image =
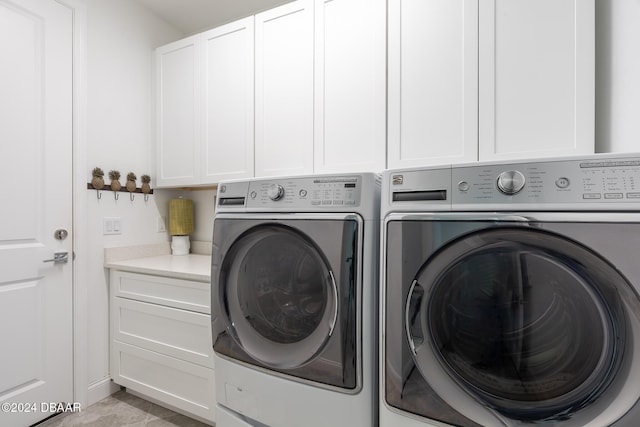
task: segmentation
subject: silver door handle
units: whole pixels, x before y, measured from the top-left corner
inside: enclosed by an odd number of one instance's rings
[[[405,330],[411,352],[415,357],[417,354],[417,348],[411,328],[411,315],[410,311],[411,307],[411,303],[416,286],[420,287],[416,279],[411,284],[407,298],[405,304]]]
[[[44,262],[52,262],[55,264],[64,264],[68,263],[68,252],[55,252],[54,254],[54,258],[45,260],[42,261]]]

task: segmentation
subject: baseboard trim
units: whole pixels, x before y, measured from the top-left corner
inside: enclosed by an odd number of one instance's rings
[[[116,384],[109,378],[105,378],[89,385],[87,399],[87,406],[95,403],[109,396],[119,390],[120,390],[120,386]]]
[[[128,393],[155,404],[166,408],[172,410],[172,411],[186,416],[193,419],[212,426],[215,426],[215,421],[206,419],[197,415],[176,407],[160,400],[154,398],[145,394],[129,388],[124,387],[124,390]]]

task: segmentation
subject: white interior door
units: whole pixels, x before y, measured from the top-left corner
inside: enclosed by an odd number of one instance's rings
[[[53,0],[0,0],[0,175],[2,202],[0,212],[0,337],[2,344],[0,355],[0,426],[27,426],[51,415],[49,402],[73,402],[72,339],[72,120],[72,12]],[[53,258],[56,251],[69,254],[69,263],[44,262]],[[54,232],[59,229],[67,230],[69,234],[64,240],[55,239]]]

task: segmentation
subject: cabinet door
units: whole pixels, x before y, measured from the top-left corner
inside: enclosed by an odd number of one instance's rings
[[[113,381],[117,384],[139,393],[148,398],[166,404],[206,421],[210,424],[216,421],[215,370],[195,364],[170,356],[113,339],[110,344],[110,374]]]
[[[161,305],[142,302],[125,298],[112,298],[111,303],[111,316],[110,323],[112,339],[123,342],[213,369],[214,366],[210,316],[203,314]]]
[[[254,104],[253,100],[254,74],[254,18],[249,17],[203,33],[202,38],[204,49],[204,92],[201,166],[203,177],[203,183],[212,184],[224,179],[244,178],[253,176],[254,166]]]
[[[200,85],[198,72],[200,56],[197,44],[198,36],[193,36],[156,49],[156,64],[157,106],[156,187],[198,184],[199,174],[199,152],[200,136],[199,117],[200,113],[199,102]]]
[[[480,113],[479,140],[481,160],[523,158],[593,153],[594,146],[594,0],[480,0],[479,39],[480,64],[479,77],[480,86],[479,109]]]
[[[386,87],[385,83],[386,73],[386,2],[382,0],[315,0],[315,70],[314,173],[369,171],[379,171],[386,167]]]
[[[255,16],[256,45],[255,50],[256,65],[255,100],[255,176],[293,175],[313,172],[313,0],[300,0],[266,11]]]
[[[388,164],[390,168],[477,161],[478,69],[477,30],[478,0],[388,0]]]

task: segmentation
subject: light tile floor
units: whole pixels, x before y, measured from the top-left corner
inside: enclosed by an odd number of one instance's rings
[[[103,427],[205,427],[208,425],[177,413],[128,393],[122,390],[76,413],[62,414],[37,425],[37,427],[75,427],[80,426]]]

